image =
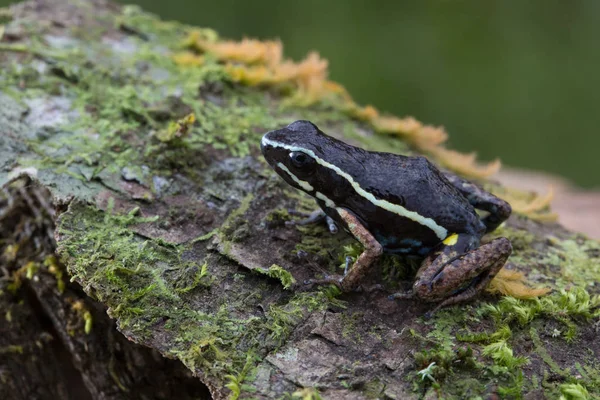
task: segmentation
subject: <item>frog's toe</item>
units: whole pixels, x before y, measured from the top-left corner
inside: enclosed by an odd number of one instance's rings
[[[415,293],[412,291],[408,291],[410,292],[399,292],[392,294],[388,296],[388,299],[392,300],[399,299],[412,299],[415,297]]]
[[[338,231],[337,225],[333,219],[331,217],[327,216],[326,217],[326,221],[328,228],[329,232],[332,234],[336,234]]]
[[[319,285],[323,285],[332,284],[336,286],[340,289],[344,289],[342,287],[342,283],[343,277],[338,275],[328,275],[330,276],[326,276],[322,279],[315,279],[305,280],[303,284],[311,286]]]
[[[360,286],[361,291],[367,293],[371,293],[381,291],[385,291],[385,287],[383,285],[379,284],[376,284],[366,287]]]
[[[343,276],[346,276],[348,272],[353,261],[353,258],[350,256],[346,256],[345,261],[345,266]]]

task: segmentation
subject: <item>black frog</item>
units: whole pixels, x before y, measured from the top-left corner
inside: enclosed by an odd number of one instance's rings
[[[352,234],[364,246],[364,250],[344,276],[329,276],[316,283],[334,283],[345,291],[356,289],[371,266],[382,253],[389,253],[420,256],[424,258],[411,292],[393,294],[395,298],[417,297],[426,301],[441,302],[440,306],[468,300],[484,289],[505,263],[512,250],[509,240],[502,237],[480,245],[482,236],[495,229],[510,216],[511,208],[508,203],[483,190],[478,186],[453,174],[439,169],[424,157],[412,157],[382,152],[371,152],[345,143],[327,135],[310,121],[297,121],[284,128],[266,133],[261,140],[261,150],[268,163],[286,182],[314,197],[325,215]],[[482,219],[474,209],[484,210],[488,214]]]

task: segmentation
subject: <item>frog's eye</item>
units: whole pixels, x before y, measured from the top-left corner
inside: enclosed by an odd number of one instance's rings
[[[302,169],[306,169],[315,165],[315,160],[304,152],[295,151],[290,153],[290,159],[293,165],[297,168]]]

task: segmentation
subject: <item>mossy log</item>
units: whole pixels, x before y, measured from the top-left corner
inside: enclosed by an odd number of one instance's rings
[[[515,250],[505,270],[525,273],[530,284],[552,288],[551,294],[528,300],[488,293],[470,303],[441,310],[428,320],[425,315],[432,306],[415,301],[391,301],[384,292],[342,294],[332,287],[305,289],[301,281],[339,269],[346,255],[355,255],[358,246],[343,231],[333,236],[322,226],[289,226],[290,210],[311,211],[315,202],[288,187],[268,167],[258,152],[260,134],[298,119],[311,119],[328,133],[371,149],[408,153],[420,150],[446,166],[467,174],[470,160],[439,146],[445,134],[420,126],[415,121],[380,118],[373,108],[355,108],[342,88],[324,80],[315,86],[309,67],[320,63],[294,65],[283,61],[275,72],[260,64],[265,47],[249,41],[242,55],[237,47],[220,41],[215,32],[163,21],[134,7],[121,7],[104,1],[33,0],[1,11],[0,40],[0,247],[2,274],[0,281],[0,398],[207,398],[206,384],[213,398],[495,398],[586,398],[600,395],[600,343],[598,339],[600,244],[558,226],[516,214],[493,235],[510,237]],[[383,260],[369,281],[384,284],[388,291],[408,288],[416,267],[409,262],[390,257]],[[383,134],[411,130],[422,129],[418,136]],[[340,104],[323,94],[322,88],[342,99]],[[492,182],[481,181],[500,193],[504,191]]]

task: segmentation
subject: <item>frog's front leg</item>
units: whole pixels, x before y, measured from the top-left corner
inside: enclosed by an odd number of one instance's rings
[[[444,175],[454,187],[460,191],[463,196],[467,198],[471,205],[475,208],[489,212],[489,215],[482,219],[486,229],[486,234],[494,230],[509,217],[512,211],[510,204],[503,200],[484,190],[474,183],[468,181],[448,171],[444,171]]]
[[[435,302],[441,301],[437,308],[469,300],[486,288],[489,283],[504,265],[512,251],[512,247],[508,239],[501,237],[479,247],[479,239],[475,236],[464,234],[455,234],[448,237],[441,246],[424,260],[419,270],[411,293],[398,293],[391,296],[393,298],[406,298],[417,297],[426,301]]]
[[[333,234],[337,233],[337,227],[334,220],[330,217],[326,215],[322,209],[318,209],[308,214],[293,210],[288,210],[289,213],[295,215],[305,217],[304,219],[296,221],[286,221],[286,225],[290,226],[297,225],[307,225],[317,223],[324,219],[329,231]]]
[[[363,245],[364,249],[351,268],[346,267],[346,271],[344,276],[335,275],[329,276],[324,279],[308,281],[307,284],[325,284],[330,283],[335,284],[346,292],[353,290],[359,287],[360,283],[371,267],[384,251],[381,245],[355,215],[343,208],[336,208],[338,215],[344,222],[347,228],[354,237]]]

